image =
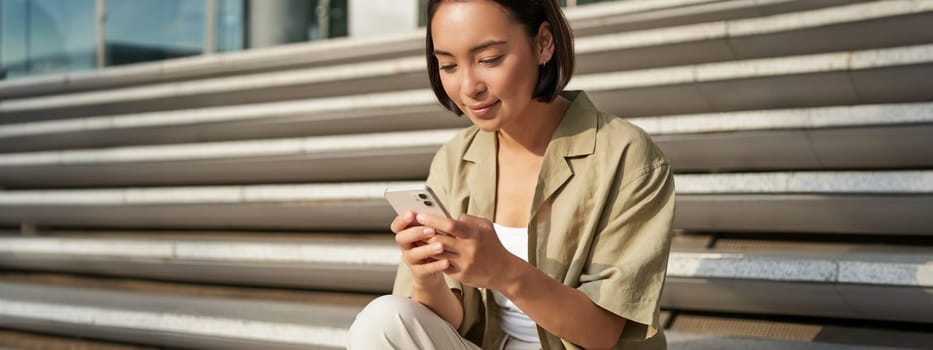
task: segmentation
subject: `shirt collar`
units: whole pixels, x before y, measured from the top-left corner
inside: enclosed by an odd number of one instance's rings
[[[554,133],[547,147],[537,181],[529,219],[532,223],[544,203],[548,202],[557,191],[573,177],[573,170],[567,158],[590,155],[595,152],[598,111],[583,92],[575,91],[561,93],[572,102]],[[496,150],[496,132],[485,132],[480,130],[471,140],[462,158],[476,166],[469,172],[466,182],[471,194],[468,214],[492,219],[495,213],[495,203],[497,171]],[[536,264],[536,250],[532,249],[529,253],[529,262]],[[536,237],[535,231],[529,222],[529,236]]]
[[[565,91],[560,94],[571,101],[570,105],[554,133],[548,146],[545,157],[553,156],[572,157],[588,155],[595,151],[596,141],[596,134],[598,111],[584,92],[580,91]],[[475,163],[496,162],[496,132],[487,132],[480,130],[471,141],[461,159]]]

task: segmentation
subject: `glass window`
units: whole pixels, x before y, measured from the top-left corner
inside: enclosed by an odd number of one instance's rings
[[[95,0],[2,0],[0,4],[0,78],[7,78],[92,69],[96,66],[95,59],[96,52],[95,35]]]
[[[244,0],[217,0],[216,39],[216,52],[226,52],[242,50],[244,46]]]
[[[346,36],[348,32],[348,0],[281,0],[277,1],[257,0],[249,0],[248,5],[248,47],[257,48]]]
[[[425,27],[427,22],[427,15],[426,13],[428,0],[418,0],[418,26],[421,27]]]
[[[327,15],[329,24],[328,29],[328,38],[335,38],[348,36],[348,16],[349,18],[348,4],[348,0],[330,0],[326,15]]]
[[[187,0],[161,0],[157,1],[137,0],[106,0],[107,20],[105,26],[105,36],[108,65],[119,65],[202,54],[204,42],[205,10],[206,5],[205,1]]]
[[[329,38],[344,37],[348,35],[348,0],[309,0],[311,3],[311,8],[313,12],[308,29],[308,40],[312,41]],[[321,26],[326,21],[327,23],[327,29],[326,33],[322,33]]]
[[[418,3],[418,27],[424,27],[427,21],[426,16],[426,11],[428,0],[419,0]],[[576,0],[574,5],[583,5],[593,3],[611,1],[620,1],[618,0]],[[569,1],[565,0],[558,0],[558,4],[562,7],[567,7]]]

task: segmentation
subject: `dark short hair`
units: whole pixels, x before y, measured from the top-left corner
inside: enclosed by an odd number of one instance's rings
[[[539,68],[539,76],[532,97],[542,102],[549,102],[554,100],[566,86],[572,75],[575,64],[572,29],[560,9],[556,0],[493,0],[511,14],[513,18],[524,26],[529,37],[534,38],[537,34],[541,24],[546,21],[550,23],[555,49],[554,55],[544,66]],[[440,76],[438,60],[434,54],[434,48],[431,27],[431,22],[439,4],[446,0],[429,0],[427,8],[427,20],[425,53],[427,61],[427,71],[431,87],[439,102],[446,108],[459,115],[463,114],[462,110],[449,97],[443,87]]]

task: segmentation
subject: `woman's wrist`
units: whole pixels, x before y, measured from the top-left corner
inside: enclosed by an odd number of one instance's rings
[[[432,294],[441,291],[447,290],[448,288],[442,273],[438,273],[427,277],[414,279],[412,283],[412,288],[413,292]]]
[[[439,274],[439,278],[422,281],[428,283],[414,283],[412,287],[411,299],[425,306],[444,319],[455,328],[459,327],[463,317],[463,310],[459,295],[449,288],[443,277],[443,274]]]
[[[500,275],[501,277],[498,282],[498,287],[493,289],[498,291],[510,299],[520,294],[523,287],[529,283],[529,280],[537,269],[523,260],[515,256],[511,256],[514,259],[510,259]]]

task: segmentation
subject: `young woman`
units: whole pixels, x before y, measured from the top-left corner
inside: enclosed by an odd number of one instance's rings
[[[350,331],[350,349],[598,349],[666,349],[666,343],[658,321],[658,308],[669,253],[674,202],[674,183],[669,163],[644,132],[621,118],[597,110],[584,93],[562,91],[573,71],[574,59],[571,31],[555,0],[497,0],[449,1],[429,1],[426,52],[430,82],[441,104],[455,113],[467,116],[473,124],[440,149],[431,165],[428,184],[455,219],[412,213],[400,214],[390,225],[403,256],[392,296],[378,297],[359,314]]]

